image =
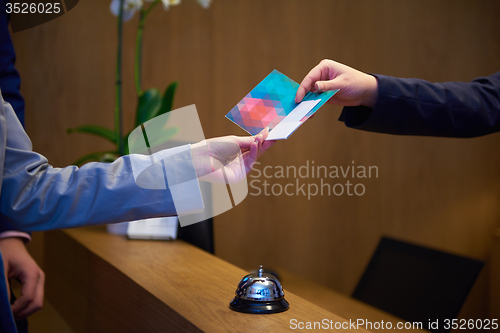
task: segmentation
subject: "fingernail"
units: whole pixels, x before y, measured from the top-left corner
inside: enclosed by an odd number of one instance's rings
[[[320,82],[316,82],[316,89],[319,91],[323,91],[323,84]]]

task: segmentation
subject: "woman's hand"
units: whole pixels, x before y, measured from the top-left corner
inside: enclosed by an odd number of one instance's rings
[[[270,131],[267,128],[255,136],[240,137],[236,136],[229,136],[210,139],[202,141],[196,144],[192,145],[192,151],[193,159],[197,175],[200,180],[205,181],[219,183],[234,183],[244,179],[251,170],[253,163],[270,147],[277,141],[265,141]]]

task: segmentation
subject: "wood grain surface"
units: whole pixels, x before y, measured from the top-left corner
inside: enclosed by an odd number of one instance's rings
[[[287,286],[287,289],[301,297],[312,302],[317,305],[342,317],[354,321],[363,320],[373,326],[382,321],[391,325],[391,329],[386,328],[390,325],[386,324],[385,329],[378,329],[373,331],[379,331],[388,332],[398,327],[398,325],[408,325],[404,332],[429,332],[425,330],[427,323],[408,323],[404,320],[351,297],[345,295],[307,279],[303,278],[281,268],[280,273],[280,278],[283,284]],[[422,329],[419,328],[421,324]],[[368,329],[370,327],[364,326]]]
[[[75,332],[278,332],[289,331],[292,319],[302,322],[321,322],[325,319],[335,322],[346,322],[342,318],[285,290],[286,298],[290,304],[290,309],[283,313],[267,315],[254,315],[235,312],[228,308],[239,280],[249,273],[182,241],[130,241],[119,236],[108,234],[103,227],[91,227],[63,231],[53,231],[46,234],[46,255],[47,291],[50,301]],[[364,332],[364,329],[339,329],[343,332]]]
[[[491,264],[489,280],[490,281],[491,295],[489,305],[490,303],[490,318],[500,318],[500,287],[498,283],[500,276],[500,228],[497,228],[495,231],[493,244],[491,256]]]

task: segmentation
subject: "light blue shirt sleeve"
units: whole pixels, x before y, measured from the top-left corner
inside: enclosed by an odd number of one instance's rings
[[[31,231],[76,227],[182,214],[203,210],[203,205],[191,154],[189,149],[179,147],[178,151],[167,153],[160,160],[165,171],[162,175],[181,175],[186,181],[175,181],[171,189],[165,177],[155,177],[155,182],[164,185],[153,189],[139,186],[134,175],[133,165],[137,165],[136,160],[145,156],[124,156],[111,163],[88,163],[81,167],[71,166],[64,168],[55,168],[50,165],[45,157],[32,151],[32,145],[9,104],[1,100],[4,125],[0,127],[5,144],[3,165],[3,179],[0,198],[0,213],[20,230]]]

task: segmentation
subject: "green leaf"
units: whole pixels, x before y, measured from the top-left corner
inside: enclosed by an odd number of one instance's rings
[[[177,127],[170,127],[164,129],[160,132],[152,133],[154,135],[148,135],[148,137],[149,147],[153,149],[153,151],[157,151],[160,149],[165,149],[164,145],[169,141],[179,132],[179,128]],[[136,152],[138,153],[142,153],[143,154],[147,152]]]
[[[155,88],[152,88],[145,91],[139,98],[136,114],[136,118],[135,127],[139,126],[144,123],[153,118],[157,115],[160,108],[162,102],[161,99],[161,94],[159,90]]]
[[[118,144],[117,136],[115,132],[114,131],[104,127],[95,125],[83,125],[75,128],[71,128],[67,129],[67,133],[69,134],[74,133],[85,133],[94,135],[99,136],[107,140],[116,145]]]
[[[107,152],[99,158],[99,162],[107,163],[111,163],[115,161],[119,156],[118,152]]]
[[[130,135],[134,129],[133,129],[128,132],[128,133],[124,135],[124,155],[128,155],[130,154],[129,147],[129,139]]]
[[[163,95],[161,107],[157,115],[161,115],[166,113],[172,110],[172,107],[175,93],[178,85],[178,81],[174,81],[167,87]]]
[[[161,149],[171,148],[171,146],[166,145],[179,131],[179,127],[168,127],[170,128],[165,128],[160,131],[151,131],[149,136],[147,138],[147,142],[148,146],[144,145],[144,138],[141,133],[140,138],[136,135],[130,138],[130,133],[126,135],[125,144],[125,156],[132,153],[137,154],[143,154],[147,155],[151,152],[150,147],[153,152],[159,151]],[[130,151],[130,146],[133,146],[133,151]],[[141,142],[134,142],[138,139]]]
[[[125,136],[124,134],[124,140],[123,138],[124,146],[124,155],[128,155],[129,153],[129,148],[128,139],[131,132],[130,130]]]
[[[105,151],[101,152],[98,152],[90,153],[81,157],[74,162],[73,165],[81,166],[82,165],[88,162],[109,162],[113,161],[119,156],[117,152],[115,151]],[[113,159],[111,157],[112,154],[115,158]]]

